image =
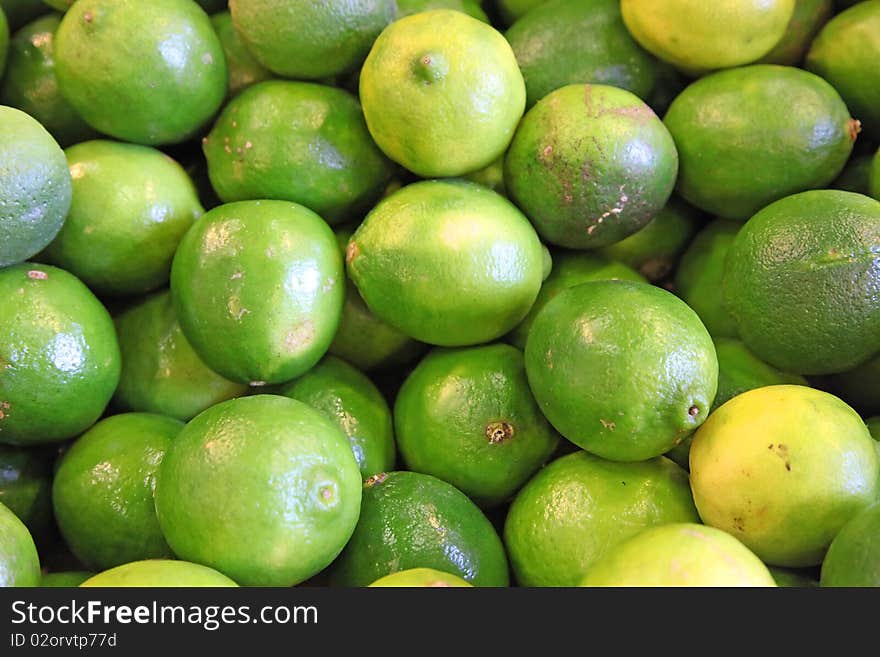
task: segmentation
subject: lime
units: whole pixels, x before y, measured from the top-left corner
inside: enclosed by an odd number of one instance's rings
[[[873,416],[873,417],[866,419],[866,424],[872,437],[876,441],[880,442],[880,416]]]
[[[876,504],[852,518],[840,531],[831,543],[822,565],[820,582],[822,587],[880,587],[880,504]]]
[[[43,574],[40,580],[39,586],[43,588],[73,588],[78,587],[84,582],[95,575],[95,573],[86,571],[63,571],[65,572],[47,573]]]
[[[0,5],[0,78],[1,80],[4,72],[9,44],[9,25],[5,13]]]
[[[10,29],[14,30],[28,22],[47,12],[47,6],[43,0],[0,0],[0,9],[4,12],[9,24]]]
[[[814,38],[822,27],[831,17],[833,13],[833,0],[795,0],[795,8],[782,39],[776,43],[772,50],[760,59],[758,63],[786,65],[795,66],[801,63]]]
[[[875,199],[880,200],[880,148],[874,157],[872,161],[870,173],[870,195],[874,197]]]
[[[368,586],[371,587],[406,587],[410,588],[433,587],[473,587],[470,583],[460,577],[444,572],[428,568],[415,568],[393,573],[380,578]]]
[[[839,176],[831,183],[831,188],[858,193],[870,196],[876,196],[871,191],[872,159],[871,155],[863,155],[861,156],[853,155]]]
[[[246,88],[256,83],[272,78],[272,73],[260,64],[247,47],[233,24],[230,12],[225,10],[211,16],[212,24],[222,46],[226,59],[228,71],[228,89],[230,97],[237,95]]]
[[[852,369],[829,377],[828,382],[831,392],[840,397],[864,416],[880,414],[880,353],[865,362],[861,365]]]
[[[488,166],[484,168],[462,176],[467,180],[480,184],[491,189],[499,194],[506,195],[506,190],[503,175],[503,167],[504,157],[501,156]]]
[[[489,19],[478,0],[397,0],[397,13],[396,15],[398,19],[412,14],[435,9],[451,9],[463,12],[485,23],[490,23]]]
[[[494,3],[499,13],[503,24],[510,25],[531,10],[546,3],[548,0],[494,0]]]
[[[44,543],[54,537],[54,524],[51,495],[53,473],[52,466],[55,452],[52,448],[42,449],[31,447],[20,447],[0,444],[0,501],[25,524],[35,541],[42,548]]]
[[[32,538],[27,528],[17,516],[0,502],[0,587],[33,587],[39,585],[41,574],[38,554]]]
[[[812,588],[820,586],[817,578],[812,574],[811,570],[791,569],[787,569],[776,567],[767,567],[773,577],[778,587],[795,588]]]
[[[220,572],[199,564],[175,560],[153,559],[125,564],[97,574],[83,582],[80,586],[85,587],[117,588],[140,587],[159,588],[204,587],[234,587],[238,585]]]

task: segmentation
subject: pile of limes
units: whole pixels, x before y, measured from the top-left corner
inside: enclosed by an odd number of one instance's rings
[[[0,585],[29,586],[880,586],[880,408],[880,0],[652,0],[229,0],[0,0]]]

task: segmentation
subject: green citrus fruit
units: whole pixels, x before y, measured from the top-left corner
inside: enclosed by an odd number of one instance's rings
[[[56,442],[71,438],[91,426],[102,414],[119,380],[120,364],[119,349],[112,321],[107,311],[86,287],[72,275],[55,267],[24,263],[0,270],[0,298],[14,301],[16,311],[0,315],[0,442],[25,445]]]
[[[836,178],[848,159],[858,132],[858,122],[851,118],[846,106],[834,88],[817,76],[797,68],[768,65],[755,65],[712,74],[693,83],[674,100],[664,119],[678,147],[681,166],[677,189],[684,198],[695,206],[724,218],[745,220],[773,201],[804,190],[826,186]]]
[[[420,341],[443,346],[461,346],[487,342],[505,334],[524,318],[537,296],[543,276],[544,256],[539,238],[528,221],[515,206],[501,196],[477,184],[461,181],[424,181],[409,185],[382,200],[368,215],[349,241],[346,258],[349,274],[369,308],[384,321]]]
[[[850,518],[877,500],[880,493],[880,458],[864,422],[849,406],[828,393],[802,386],[780,385],[755,389],[736,396],[714,412],[695,435],[690,452],[690,481],[697,507],[704,523],[722,529],[742,541],[767,564],[797,567],[819,564],[833,538]]]
[[[544,4],[548,1],[546,0],[494,0],[494,4],[500,16],[502,23],[509,26],[532,9]]]
[[[227,67],[223,49],[208,16],[191,0],[153,0],[147,3],[136,0],[79,0],[64,16],[56,35],[56,72],[63,95],[88,124],[101,132],[122,140],[151,145],[181,142],[193,135],[212,117],[225,98],[227,89]]]
[[[273,74],[267,69],[261,65],[247,47],[234,25],[229,11],[222,11],[211,16],[211,21],[219,39],[225,55],[228,69],[228,90],[230,96],[235,96],[248,87],[256,83],[272,78]]]
[[[723,282],[725,305],[736,320],[740,337],[758,357],[782,370],[803,374],[828,374],[845,371],[863,363],[876,353],[880,344],[880,296],[871,291],[880,287],[880,202],[854,193],[832,190],[803,192],[773,203],[757,214],[741,229],[729,250]]]
[[[527,337],[525,360],[529,383],[543,413],[561,434],[584,449],[602,457],[618,461],[639,461],[666,453],[705,421],[716,393],[718,367],[713,341],[695,313],[683,302],[665,290],[643,283],[614,280],[584,283],[561,292],[540,311]]]
[[[394,468],[396,455],[392,415],[387,403],[375,385],[362,373],[344,361],[332,356],[327,356],[304,375],[280,388],[279,394],[298,400],[315,409],[335,423],[348,439],[363,478]]]
[[[824,587],[880,587],[880,504],[876,504],[852,518],[840,531],[832,542],[822,563],[820,584]]]
[[[831,376],[828,381],[831,391],[857,410],[864,416],[880,414],[880,353],[856,368]]]
[[[501,156],[510,143],[525,106],[525,86],[513,52],[504,37],[489,25],[458,11],[441,9],[417,13],[395,21],[377,39],[361,70],[359,88],[367,125],[376,143],[393,160],[422,177],[442,177],[462,175],[485,167]]]
[[[870,196],[875,196],[871,192],[871,180],[872,158],[869,154],[860,156],[853,155],[839,176],[831,183],[830,188],[858,193]]]
[[[171,280],[172,298],[183,333],[206,364],[227,379],[242,383],[282,383],[302,374],[323,357],[337,329],[343,303],[344,270],[333,232],[318,216],[301,205],[280,201],[251,201],[223,205],[205,214],[183,238],[174,259]]]
[[[793,588],[812,588],[820,586],[817,578],[812,574],[811,570],[793,569],[788,569],[776,567],[767,567],[773,577],[778,587]]]
[[[31,447],[20,447],[0,444],[0,501],[20,519],[28,529],[36,543],[40,544],[53,537],[54,524],[51,495],[53,473],[52,464],[55,454],[53,449],[42,449]]]
[[[341,89],[305,82],[267,81],[249,88],[226,106],[203,145],[212,185],[223,202],[264,199],[288,200],[305,205],[331,223],[336,223],[366,210],[380,195],[391,174],[390,165],[372,141],[355,97]]]
[[[389,574],[414,568],[429,568],[459,576],[474,586],[503,587],[508,585],[508,567],[504,547],[491,523],[467,496],[451,485],[432,476],[413,472],[399,471],[375,475],[364,482],[363,499],[357,528],[333,568],[330,581],[337,586],[363,587]]]
[[[814,38],[822,27],[831,17],[833,13],[833,0],[795,0],[795,8],[782,39],[765,55],[757,63],[775,64],[795,66],[801,63]]]
[[[480,4],[479,0],[397,0],[397,13],[396,15],[398,19],[412,14],[435,9],[451,9],[460,11],[486,23],[490,22],[488,17]]]
[[[405,587],[410,588],[433,587],[473,587],[470,583],[458,576],[429,568],[414,568],[393,573],[380,578],[368,586],[371,587]]]
[[[10,33],[8,21],[2,7],[0,7],[0,80],[2,78],[5,68],[9,44]]]
[[[614,463],[580,451],[558,459],[538,472],[520,491],[511,506],[505,522],[504,537],[516,579],[521,586],[576,586],[592,563],[614,548],[619,542],[650,526],[674,522],[697,522],[698,518],[688,486],[687,474],[678,466],[663,457],[635,463]]]
[[[546,242],[570,248],[596,248],[617,242],[642,228],[664,207],[675,185],[678,163],[676,147],[666,127],[646,104],[630,92],[605,85],[570,85],[553,91],[537,103],[522,120],[506,156],[504,175],[506,190],[528,216]]]
[[[559,437],[541,413],[531,393],[526,376],[522,353],[511,345],[496,344],[456,350],[436,349],[425,358],[407,378],[396,397],[394,419],[400,453],[409,470],[429,474],[452,484],[482,507],[497,506],[512,496],[553,453]]]
[[[46,4],[60,12],[65,12],[74,4],[75,0],[43,0]]]
[[[219,403],[192,419],[171,445],[161,465],[156,490],[156,510],[164,536],[178,557],[213,567],[244,585],[292,586],[320,572],[338,555],[356,527],[361,496],[361,474],[347,439],[335,423],[301,402],[280,396],[258,395]]]
[[[879,150],[871,162],[870,177],[870,195],[880,201],[880,150]]]
[[[11,30],[17,29],[26,23],[46,13],[48,8],[43,0],[0,0],[0,9],[4,12],[9,24]]]
[[[41,574],[38,554],[32,538],[27,528],[17,516],[0,502],[0,587],[34,587],[39,585]]]
[[[503,175],[503,166],[504,158],[503,155],[486,167],[477,171],[462,176],[467,180],[483,185],[502,195],[506,195],[506,190]]]
[[[579,585],[587,587],[775,587],[776,583],[765,565],[747,547],[725,532],[709,527],[692,523],[674,523],[646,529],[621,543],[590,566]]]
[[[78,587],[84,582],[94,576],[96,573],[85,571],[62,571],[64,572],[47,573],[43,574],[40,580],[39,586],[43,588],[73,588]]]
[[[868,428],[870,433],[874,440],[880,442],[880,416],[876,416],[866,419],[866,425]]]
[[[163,588],[199,587],[237,587],[236,583],[221,573],[206,566],[184,561],[159,559],[152,559],[125,564],[97,574],[81,583],[81,587],[121,588],[136,587]]]

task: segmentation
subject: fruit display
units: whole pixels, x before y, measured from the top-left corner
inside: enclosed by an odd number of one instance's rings
[[[151,0],[0,0],[0,587],[309,588],[880,587],[880,0]]]

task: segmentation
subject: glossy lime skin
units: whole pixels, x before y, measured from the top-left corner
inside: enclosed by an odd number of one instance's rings
[[[81,584],[95,575],[95,573],[86,571],[66,571],[62,572],[50,573],[43,574],[40,580],[39,586],[43,588],[72,588],[79,587]]]
[[[152,559],[124,564],[97,574],[80,584],[81,587],[119,588],[134,587],[165,588],[196,587],[234,587],[238,586],[235,582],[219,572],[203,565],[176,560]]]
[[[829,377],[829,382],[832,392],[840,397],[864,416],[880,414],[880,353],[857,367],[847,371]]]
[[[370,310],[383,320],[419,341],[442,346],[463,346],[487,342],[507,333],[524,318],[537,296],[543,276],[542,246],[534,229],[514,205],[495,192],[474,183],[459,181],[424,181],[409,185],[382,200],[367,216],[348,243],[346,259],[349,274]]]
[[[775,64],[795,66],[801,63],[817,33],[832,16],[833,12],[833,0],[795,0],[795,8],[782,39],[766,54],[757,63]]]
[[[349,443],[337,425],[304,403],[275,395],[256,395],[217,404],[190,421],[171,446],[161,465],[156,492],[156,510],[164,536],[178,557],[214,567],[244,586],[292,586],[320,572],[338,555],[355,529],[361,498],[361,476]]]
[[[676,190],[691,204],[723,218],[745,220],[773,201],[801,191],[825,186],[835,179],[848,159],[857,135],[857,126],[836,90],[820,77],[796,68],[770,65],[754,65],[711,74],[692,84],[673,101],[663,120],[677,144],[681,167]]]
[[[120,409],[155,413],[186,421],[215,404],[246,393],[248,389],[246,385],[229,381],[210,369],[195,352],[181,330],[169,291],[163,291],[144,300],[121,313],[114,319],[122,357],[121,376],[113,401]]]
[[[772,204],[754,216],[737,235],[728,254],[723,282],[725,304],[735,319],[742,339],[756,356],[782,370],[802,374],[829,374],[845,371],[863,363],[876,353],[880,342],[880,255],[876,252],[880,237],[880,202],[855,193],[832,190],[820,190],[794,195]]]
[[[230,96],[235,96],[248,87],[254,84],[274,77],[270,71],[261,65],[250,51],[235,28],[229,11],[222,11],[211,16],[213,26],[223,48],[226,59],[228,71],[228,92]]]
[[[461,12],[444,8],[414,14],[396,21],[379,36],[364,63],[359,79],[359,93],[368,127],[376,143],[391,159],[423,178],[460,176],[486,167],[503,154],[509,144],[525,108],[526,94],[525,85],[514,54],[505,38],[492,27]]]
[[[405,587],[409,588],[422,587],[473,587],[467,581],[455,575],[429,568],[415,568],[397,572],[380,578],[368,586],[371,587]]]
[[[576,586],[591,563],[605,554],[621,541],[648,527],[673,522],[697,522],[698,518],[688,486],[687,473],[666,458],[660,458],[634,463],[617,463],[604,460],[582,451],[558,459],[538,472],[519,493],[510,508],[504,527],[504,538],[516,580],[520,586]]]
[[[853,515],[877,501],[880,490],[880,458],[864,422],[849,406],[831,394],[801,386],[777,385],[744,392],[717,409],[695,434],[690,453],[690,481],[696,506],[704,523],[731,533],[769,565],[796,567],[819,565],[832,539]]]
[[[305,205],[331,224],[363,213],[380,195],[391,174],[390,164],[372,141],[356,98],[344,90],[312,83],[284,81],[267,81],[249,88],[226,106],[203,145],[213,187],[224,202],[257,199],[287,200]]]
[[[463,12],[476,19],[488,24],[490,20],[481,6],[479,0],[396,0],[397,12],[396,16],[398,19],[412,14],[435,9],[453,9]]]
[[[51,266],[25,263],[0,270],[0,298],[14,300],[16,312],[0,315],[0,376],[0,443],[25,445],[58,442],[72,437],[88,428],[99,418],[111,397],[119,379],[120,355],[112,320],[104,307],[82,283],[69,273]]]
[[[152,0],[148,4],[137,0],[80,0],[66,13],[56,35],[56,70],[62,93],[87,123],[101,132],[125,141],[153,145],[181,142],[193,135],[212,117],[225,98],[227,89],[227,67],[223,49],[208,17],[196,4],[188,0]]]
[[[630,92],[605,85],[569,85],[553,91],[534,106],[522,120],[505,158],[504,180],[509,195],[524,211],[545,241],[566,248],[590,249],[608,245],[627,237],[647,224],[666,204],[674,187],[678,166],[676,146],[665,126],[646,104]]]
[[[555,0],[543,4],[516,21],[505,34],[516,56],[526,84],[528,108],[555,89],[571,84],[582,83],[601,84],[622,88],[643,99],[648,99],[655,84],[657,63],[655,59],[637,44],[627,30],[622,20],[619,0]]]
[[[529,388],[522,352],[506,343],[453,350],[436,349],[423,359],[406,380],[397,395],[394,410],[394,418],[399,450],[408,470],[430,474],[455,486],[483,508],[495,507],[510,498],[555,451],[559,437],[541,413]]]
[[[0,179],[0,267],[22,262],[38,253],[52,240],[61,228],[71,203],[71,180],[64,154],[57,142],[36,120],[20,110],[0,105],[0,159],[3,163],[3,175]]]
[[[22,520],[37,543],[51,536],[54,525],[52,514],[51,490],[53,473],[52,464],[55,454],[53,448],[43,449],[31,447],[20,447],[0,444],[0,502]]]
[[[184,425],[180,421],[158,415],[142,413],[128,413],[105,418],[77,439],[61,458],[53,483],[53,503],[59,528],[72,553],[88,568],[98,571],[139,560],[173,556],[160,530],[154,505],[154,494],[157,472],[164,455]]]
[[[387,402],[373,383],[362,373],[341,359],[327,355],[322,361],[301,377],[279,389],[280,394],[302,402],[318,411],[336,424],[348,439],[363,478],[391,469],[395,466],[396,453],[392,415]]]
[[[344,267],[332,230],[315,214],[301,205],[282,201],[253,201],[225,204],[206,213],[183,238],[173,262],[171,281],[172,298],[182,331],[204,363],[229,380],[242,383],[282,383],[303,374],[323,357],[338,327],[344,296]]]
[[[806,67],[830,82],[843,98],[853,114],[873,137],[880,137],[880,73],[877,66],[877,59],[880,55],[880,0],[868,0],[859,3],[839,14],[826,24],[812,43],[806,59]]]
[[[876,504],[852,518],[840,531],[832,542],[822,564],[820,584],[823,587],[880,587],[880,504]]]
[[[33,587],[39,585],[41,574],[38,554],[32,538],[27,528],[17,516],[0,502],[0,587]]]
[[[167,284],[174,255],[181,238],[204,211],[192,181],[180,165],[162,152],[151,147],[96,139],[67,148],[66,154],[73,184],[72,204],[62,229],[42,255],[47,261],[72,273],[98,294],[104,296],[122,296],[146,293]]]
[[[331,574],[331,583],[336,586],[363,587],[389,574],[413,568],[429,568],[459,576],[476,587],[506,587],[509,582],[507,558],[501,540],[490,522],[468,497],[451,485],[429,475],[406,471],[396,471],[371,477],[364,484],[363,499],[357,528],[333,568]]]
[[[318,79],[352,71],[362,63],[375,39],[394,18],[396,7],[392,0],[348,0],[344,2],[324,3],[307,0],[230,0],[229,6],[234,24],[254,56],[267,68],[284,77],[303,79]]]
[[[695,313],[671,293],[651,285],[618,280],[585,283],[561,292],[540,311],[529,333],[525,351],[526,369],[531,388],[543,412],[561,435],[598,456],[616,461],[639,461],[666,453],[705,421],[716,393],[718,367],[713,341]]]

